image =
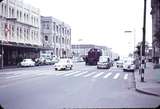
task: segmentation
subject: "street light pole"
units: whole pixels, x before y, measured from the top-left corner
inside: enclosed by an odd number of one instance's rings
[[[140,72],[141,76],[141,82],[144,82],[144,75],[145,61],[145,43],[146,29],[146,0],[144,0],[144,10],[143,23],[143,32],[142,45],[142,51],[141,64],[141,74]]]

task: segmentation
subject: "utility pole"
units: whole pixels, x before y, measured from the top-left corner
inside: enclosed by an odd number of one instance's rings
[[[145,61],[145,43],[146,29],[146,0],[144,0],[144,10],[143,23],[143,32],[142,45],[142,51],[141,64],[141,73],[140,71],[141,77],[141,82],[144,82],[144,75]]]

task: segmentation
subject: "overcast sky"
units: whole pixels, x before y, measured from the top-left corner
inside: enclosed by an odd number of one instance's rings
[[[136,43],[142,40],[143,15],[143,5],[144,7],[143,1],[145,0],[24,0],[25,3],[28,3],[35,7],[39,8],[42,16],[52,16],[70,25],[72,29],[72,44],[80,43],[91,44],[102,45],[107,46],[113,50],[113,51],[118,53],[121,55],[127,55],[134,47],[134,35],[135,37]],[[150,8],[150,0],[147,0],[147,31],[146,40],[151,43],[152,38],[152,34]],[[133,31],[130,33],[125,33],[126,29],[127,30]],[[82,39],[82,41],[78,41],[78,39]]]

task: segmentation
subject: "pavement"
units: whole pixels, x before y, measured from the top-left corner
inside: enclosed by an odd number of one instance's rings
[[[148,62],[145,69],[144,78],[144,82],[141,82],[141,78],[139,73],[137,70],[135,73],[136,91],[150,95],[152,95],[160,97],[160,69],[153,69],[154,64],[149,62]]]

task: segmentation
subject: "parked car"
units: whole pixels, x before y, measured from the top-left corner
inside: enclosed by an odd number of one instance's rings
[[[126,61],[123,66],[123,71],[130,71],[134,72],[135,68],[134,59],[130,59],[126,60]]]
[[[58,62],[60,60],[56,57],[55,57],[51,59],[51,64],[54,64]]]
[[[122,68],[123,66],[123,60],[120,60],[116,62],[116,66]]]
[[[31,59],[23,59],[21,63],[20,61],[20,66],[25,66],[23,67],[31,66],[35,66],[35,62]]]
[[[63,58],[62,60],[61,58],[57,64],[56,62],[54,66],[55,70],[64,70],[69,68],[71,70],[73,66],[72,60],[67,58]]]
[[[107,56],[100,56],[99,60],[97,64],[97,68],[99,69],[100,68],[104,68],[109,69],[112,65],[110,58]]]
[[[46,58],[44,61],[44,64],[47,65],[51,65],[52,63],[50,58]]]
[[[43,65],[45,64],[45,59],[42,57],[38,58],[36,58],[35,61],[36,66]]]

